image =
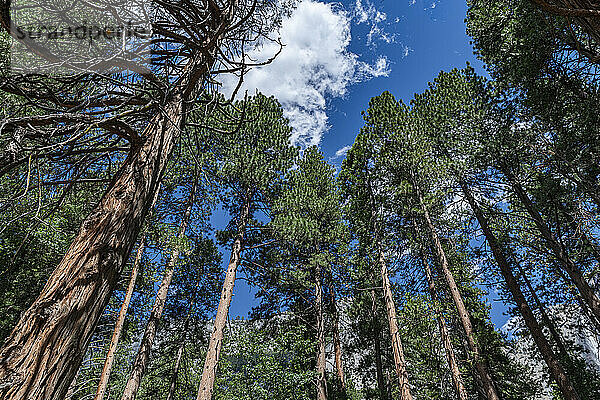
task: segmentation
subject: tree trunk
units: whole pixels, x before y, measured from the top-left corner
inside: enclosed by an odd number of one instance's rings
[[[317,344],[318,348],[317,353],[317,360],[316,364],[317,380],[316,384],[317,388],[317,400],[327,400],[326,371],[325,336],[325,329],[323,307],[323,301],[322,278],[321,268],[318,261],[317,263],[315,273],[315,308],[317,320]]]
[[[378,257],[378,263],[380,267],[382,281],[383,283],[384,297],[390,331],[393,352],[394,358],[395,368],[399,383],[401,396],[401,400],[412,400],[404,355],[397,322],[395,303],[394,301],[388,274],[387,264],[383,252],[380,245]]]
[[[484,215],[465,182],[461,181],[461,188],[476,217],[490,247],[491,251],[516,305],[528,328],[531,333],[532,337],[549,369],[551,375],[558,385],[565,400],[578,400],[579,396],[576,392],[560,364],[554,354],[551,347],[545,337],[541,328],[530,307],[510,266],[508,258],[504,252],[501,245],[495,236]]]
[[[130,302],[134,290],[140,263],[145,247],[145,242],[143,238],[139,245],[133,266],[131,272],[129,283],[124,300],[120,309],[111,340],[109,348],[101,375],[97,391],[94,400],[103,400],[107,389],[116,351],[117,349]]]
[[[345,378],[342,353],[343,353],[341,344],[339,328],[339,315],[337,307],[337,302],[335,296],[335,290],[332,282],[330,286],[330,304],[332,312],[333,324],[333,342],[334,346],[335,362],[336,372],[341,384],[342,390],[345,390]]]
[[[566,250],[560,241],[556,238],[523,188],[516,178],[508,168],[500,167],[502,172],[508,180],[513,190],[531,217],[542,236],[552,251],[559,263],[567,273],[579,291],[583,299],[589,308],[597,322],[600,322],[600,300],[583,275],[581,271],[568,256]]]
[[[378,313],[376,300],[375,289],[371,289],[370,291],[372,303],[371,316],[372,314],[372,328],[374,340],[374,346],[376,370],[376,377],[381,400],[388,400],[389,398],[387,392],[384,378],[380,338],[381,332],[380,325],[377,316]]]
[[[180,254],[180,250],[177,246],[172,252],[165,268],[161,284],[157,292],[155,302],[146,326],[144,334],[133,365],[132,371],[126,384],[121,400],[135,400],[141,383],[142,378],[145,373],[150,357],[151,350],[155,339],[159,321],[160,321],[170,286]],[[178,238],[182,238],[184,235],[191,216],[194,200],[196,188],[196,183],[194,182],[188,201],[188,204],[181,222],[178,234]]]
[[[184,69],[180,79],[172,85],[175,89],[163,105],[162,112],[153,118],[143,132],[144,143],[134,146],[97,206],[82,224],[68,251],[49,278],[40,295],[22,316],[0,351],[0,399],[27,400],[33,399],[62,400],[81,363],[98,321],[109,300],[135,242],[151,203],[157,191],[184,119],[186,102],[196,95],[198,82],[211,66],[213,61],[211,56],[227,24],[229,14],[223,13],[215,23],[218,28],[205,51],[196,53]]]
[[[474,365],[482,384],[484,392],[488,400],[499,400],[494,382],[488,371],[485,361],[481,359],[480,353],[473,331],[470,314],[465,305],[448,263],[446,255],[431,219],[427,208],[424,203],[423,198],[419,190],[417,189],[418,199],[427,225],[430,238],[434,248],[437,259],[449,288],[458,313],[459,318],[465,332],[468,345]]]
[[[200,385],[197,397],[197,400],[211,400],[221,348],[223,338],[223,334],[227,319],[237,272],[237,268],[240,262],[240,256],[242,249],[245,230],[250,213],[250,197],[247,197],[238,220],[237,234],[232,247],[230,259],[222,289],[222,291],[209,344]]]
[[[434,305],[435,312],[441,337],[444,347],[449,368],[451,372],[453,382],[457,395],[460,400],[468,400],[468,397],[461,374],[452,342],[449,333],[445,319],[439,306],[435,283],[431,270],[427,262],[424,258],[423,260],[430,296]]]
[[[542,303],[537,294],[525,272],[521,267],[520,264],[517,264],[518,269],[521,276],[522,276],[528,291],[529,291],[541,315],[543,323],[547,326],[550,332],[553,339],[562,355],[569,363],[573,364],[570,356],[566,348],[565,344],[554,323],[550,318],[546,311],[544,304]]]
[[[187,331],[188,331],[189,323],[191,316],[192,315],[188,315],[185,322],[182,337],[177,350],[175,362],[172,373],[170,383],[169,390],[167,395],[166,400],[173,400],[177,386],[177,381],[184,349],[185,348]],[[190,313],[192,308],[190,307]]]

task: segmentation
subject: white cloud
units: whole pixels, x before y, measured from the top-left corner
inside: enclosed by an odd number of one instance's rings
[[[357,55],[347,50],[351,40],[350,27],[351,17],[343,10],[315,0],[304,0],[282,24],[279,34],[284,47],[276,59],[270,64],[252,69],[246,73],[239,95],[247,91],[252,95],[257,90],[267,95],[273,95],[279,100],[293,129],[292,142],[304,146],[318,144],[323,134],[328,128],[327,98],[346,96],[349,85],[378,76],[387,76],[390,72],[388,60],[382,56],[372,65],[359,60]],[[267,42],[263,46],[248,51],[248,57],[253,60],[266,60],[278,52],[279,44]],[[230,94],[237,83],[237,77],[231,75],[223,78],[223,89],[226,94]]]
[[[386,43],[394,43],[396,40],[396,35],[387,32],[380,26],[387,21],[387,14],[376,9],[371,0],[359,0],[355,0],[354,11],[354,17],[358,25],[365,23],[370,25],[370,30],[367,36],[367,45],[371,46],[375,44],[375,39],[380,40]],[[395,19],[395,23],[399,22],[399,19]]]
[[[337,158],[344,157],[351,148],[351,146],[347,145],[337,150],[334,158]]]

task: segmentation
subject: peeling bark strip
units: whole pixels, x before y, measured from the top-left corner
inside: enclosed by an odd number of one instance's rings
[[[212,65],[214,52],[231,19],[230,12],[215,12],[214,29],[204,51],[196,53],[184,69],[180,78],[174,85],[175,89],[165,102],[161,113],[153,118],[143,132],[144,144],[133,148],[99,203],[83,223],[66,254],[49,278],[40,295],[22,316],[0,351],[0,400],[62,400],[80,365],[98,321],[108,302],[128,257],[131,252],[151,203],[158,188],[184,118],[186,101],[196,96],[198,83]]]
[[[528,328],[538,349],[549,369],[551,375],[558,385],[565,400],[579,400],[580,398],[553,352],[552,348],[546,339],[541,328],[530,307],[524,295],[516,278],[512,272],[508,259],[499,242],[490,227],[488,222],[483,213],[465,182],[461,180],[460,183],[462,190],[470,206],[476,217],[489,245],[495,260],[498,266],[516,305]]]
[[[424,203],[423,198],[417,187],[416,191],[423,215],[428,228],[428,232],[435,251],[435,254],[449,288],[458,313],[459,318],[465,332],[468,345],[474,365],[483,387],[484,392],[488,400],[499,400],[494,382],[488,371],[485,361],[481,359],[480,352],[474,336],[470,314],[465,305],[448,263],[447,258],[436,231],[427,208]]]
[[[322,269],[317,261],[317,264],[315,274],[315,307],[317,319],[317,333],[316,337],[318,346],[316,366],[317,378],[317,400],[327,400],[326,367],[325,340],[325,329],[323,307]]]
[[[566,250],[562,243],[559,241],[543,219],[537,208],[512,172],[507,167],[500,167],[501,171],[509,182],[514,192],[533,220],[543,238],[564,270],[569,276],[577,288],[580,294],[592,313],[597,323],[600,323],[600,300],[583,275],[582,271],[574,263],[568,255]]]
[[[237,270],[240,260],[240,256],[243,245],[243,240],[247,223],[250,213],[250,199],[246,198],[241,214],[239,217],[236,237],[232,246],[231,255],[225,278],[223,285],[212,334],[210,339],[201,381],[197,397],[197,400],[211,400],[222,343],[224,334],[223,333],[226,323],[234,287]]]
[[[172,252],[166,266],[161,284],[157,292],[155,302],[149,318],[147,322],[144,334],[134,362],[132,371],[126,384],[121,400],[133,400],[135,399],[147,367],[158,326],[165,305],[168,292],[175,270],[180,253],[178,245]],[[194,201],[196,186],[196,181],[194,183],[188,199],[188,204],[181,222],[178,234],[179,239],[183,238],[191,215]]]
[[[98,387],[94,400],[103,400],[105,394],[107,389],[115,355],[118,345],[132,295],[134,290],[140,263],[145,247],[145,242],[143,238],[137,250],[136,257],[132,269],[128,287],[126,293],[125,298],[120,309],[113,333],[103,369],[100,377],[100,381]]]
[[[452,342],[449,333],[446,322],[438,303],[438,298],[432,273],[428,263],[423,259],[424,266],[430,294],[433,303],[442,341],[443,343],[449,368],[451,372],[453,382],[457,395],[460,400],[468,400],[468,396],[464,384]]]
[[[388,274],[387,264],[382,250],[380,247],[378,257],[378,262],[380,269],[384,292],[384,297],[390,331],[396,373],[398,378],[401,394],[401,400],[412,400],[404,355],[397,322],[396,310]]]

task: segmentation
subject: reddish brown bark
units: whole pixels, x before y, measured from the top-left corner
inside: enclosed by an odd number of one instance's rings
[[[214,51],[228,26],[233,8],[225,12],[213,14],[212,31],[203,51],[195,53],[181,73],[180,79],[173,84],[173,90],[161,108],[161,112],[152,119],[142,134],[143,144],[134,146],[99,203],[83,223],[66,254],[49,278],[39,296],[22,316],[0,351],[0,399],[29,400],[33,399],[56,400],[63,399],[80,365],[100,316],[108,302],[128,257],[131,252],[151,203],[157,191],[184,119],[186,102],[197,94],[198,82],[212,66]]]
[[[145,247],[145,242],[143,238],[137,251],[133,266],[131,271],[131,275],[125,297],[119,312],[104,365],[101,375],[97,391],[94,400],[103,400],[108,385],[111,372],[114,361],[114,357],[117,349],[131,298],[134,290],[140,263]]]
[[[233,293],[237,270],[240,260],[240,256],[243,246],[243,239],[245,234],[245,230],[250,212],[250,198],[247,198],[242,209],[238,220],[237,233],[232,247],[230,259],[222,289],[221,295],[216,315],[207,353],[205,360],[201,381],[197,397],[197,400],[210,400],[212,395],[224,332],[225,327]]]
[[[432,221],[428,210],[418,189],[417,194],[420,206],[427,226],[427,230],[434,249],[434,253],[441,268],[446,282],[448,286],[460,320],[465,332],[466,338],[473,362],[485,394],[488,400],[499,400],[499,398],[494,381],[488,371],[487,365],[481,357],[480,351],[473,331],[470,314],[465,305],[453,275],[450,270],[448,261],[440,240]]]
[[[546,339],[541,328],[521,290],[520,285],[513,273],[506,255],[499,241],[498,241],[482,211],[465,182],[461,181],[461,188],[476,217],[490,247],[492,253],[516,305],[528,328],[536,345],[549,369],[551,375],[558,385],[565,400],[579,400],[579,396],[573,387],[569,379],[554,354],[550,345]]]
[[[173,278],[180,253],[180,248],[177,246],[172,252],[165,268],[162,281],[157,292],[154,305],[146,325],[144,334],[134,362],[132,370],[125,387],[121,400],[135,400],[141,383],[142,378],[145,373],[150,357],[151,350],[156,336],[158,325],[162,315],[171,282]],[[189,196],[188,203],[179,228],[178,238],[184,237],[186,229],[190,219],[193,206],[196,186],[194,185]]]
[[[577,288],[582,298],[591,311],[596,322],[600,322],[600,300],[583,275],[582,271],[578,268],[568,255],[566,249],[563,245],[557,238],[545,222],[537,208],[516,178],[509,169],[503,167],[501,170],[509,182],[514,192],[533,220],[539,232],[561,266],[568,275]]]
[[[388,274],[387,264],[382,250],[380,247],[378,257],[378,262],[380,269],[384,293],[384,300],[386,307],[393,351],[395,368],[399,384],[401,396],[401,400],[412,400],[408,378],[405,359],[397,321],[396,310]]]
[[[0,398],[15,400],[41,399],[48,400],[62,399],[80,364],[96,325],[111,295],[138,234],[160,180],[177,134],[183,112],[183,100],[180,94],[172,97],[165,113],[158,116],[147,126],[144,144],[131,152],[107,191],[89,217],[85,220],[65,256],[51,275],[40,295],[23,315],[0,353],[0,381],[4,383],[0,388]]]

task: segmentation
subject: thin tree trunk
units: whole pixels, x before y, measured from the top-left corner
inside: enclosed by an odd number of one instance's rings
[[[150,355],[157,331],[158,325],[162,315],[170,286],[180,254],[180,250],[178,245],[172,252],[165,268],[162,281],[157,292],[155,302],[149,318],[147,322],[144,334],[133,365],[132,371],[126,384],[121,400],[135,400],[143,377],[150,359]],[[194,183],[190,193],[187,206],[181,222],[178,234],[178,238],[183,238],[192,212],[196,188],[196,181]]]
[[[203,52],[197,52],[183,71],[181,77],[173,86],[176,90],[170,95],[162,108],[162,112],[153,118],[144,131],[142,144],[134,146],[97,206],[82,224],[68,251],[51,275],[39,296],[22,316],[0,351],[0,398],[14,400],[62,400],[80,365],[99,319],[108,302],[133,247],[161,180],[184,119],[186,102],[197,93],[197,83],[213,64],[211,56],[227,26],[230,16],[228,12],[215,17],[215,34]]]
[[[527,194],[524,189],[513,174],[506,168],[502,167],[501,170],[510,183],[513,190],[533,220],[537,228],[555,256],[559,263],[567,273],[579,291],[584,301],[587,305],[597,321],[600,322],[600,300],[583,275],[581,271],[568,256],[566,250],[560,241],[556,238]]]
[[[177,386],[177,382],[182,358],[186,342],[186,338],[190,319],[192,315],[188,315],[185,322],[182,337],[179,344],[176,355],[175,364],[174,364],[170,382],[169,390],[167,395],[166,400],[173,400]],[[190,305],[190,314],[192,308]]]
[[[123,303],[120,309],[111,340],[109,348],[101,375],[97,391],[94,400],[103,400],[107,389],[116,351],[117,350],[128,309],[132,295],[134,290],[139,268],[139,266],[145,247],[145,241],[143,237],[138,248],[132,269],[128,286]]]
[[[523,279],[527,288],[531,295],[542,317],[542,321],[548,328],[554,341],[558,347],[559,351],[568,362],[572,364],[572,362],[563,340],[558,331],[553,321],[552,321],[547,313],[544,305],[539,298],[537,294],[525,272],[521,267],[519,263],[517,265],[519,272]]]
[[[387,392],[384,378],[380,338],[381,332],[379,321],[377,317],[378,312],[376,300],[375,289],[371,289],[370,292],[372,303],[371,316],[372,314],[372,328],[374,340],[374,346],[376,370],[376,377],[381,400],[388,400]]]
[[[439,306],[435,283],[431,270],[427,261],[422,259],[425,270],[430,296],[432,300],[441,337],[444,347],[448,364],[450,369],[454,386],[459,399],[462,400],[468,400],[468,396],[465,388],[463,379],[459,368],[454,349],[449,333],[445,319]]]
[[[379,247],[378,262],[380,269],[384,292],[384,297],[390,331],[396,373],[399,383],[401,396],[401,400],[412,400],[408,378],[405,359],[397,322],[396,310],[388,274],[387,264],[384,256],[383,249]]]
[[[345,390],[345,377],[343,363],[343,354],[340,337],[339,326],[339,315],[337,307],[337,302],[335,296],[335,289],[333,283],[330,286],[330,303],[332,312],[333,324],[333,342],[334,346],[335,362],[336,372],[339,379],[341,383],[342,390]]]
[[[484,392],[488,400],[500,400],[493,380],[489,372],[485,362],[481,357],[472,326],[470,314],[465,305],[448,263],[446,255],[431,219],[427,208],[424,203],[421,193],[417,187],[417,193],[420,206],[423,212],[425,221],[427,225],[430,238],[434,248],[436,255],[457,310],[459,318],[465,332],[470,352],[477,372],[482,384]]]
[[[566,400],[579,400],[579,396],[573,387],[569,379],[554,354],[551,347],[545,337],[541,328],[521,290],[520,285],[513,273],[507,257],[500,243],[495,236],[488,222],[465,182],[461,181],[461,188],[470,206],[476,217],[490,247],[491,251],[516,305],[528,328],[541,354],[549,369],[551,375],[558,385],[563,395]]]
[[[239,265],[246,225],[249,217],[250,209],[250,197],[247,197],[243,206],[239,217],[236,237],[232,246],[231,255],[222,289],[221,295],[214,324],[204,365],[202,377],[197,396],[197,400],[211,400],[223,338],[224,330],[227,320],[229,309],[231,303],[238,265]]]
[[[185,320],[183,328],[182,336],[180,340],[176,355],[176,359],[171,376],[170,385],[166,400],[173,400],[177,386],[177,382],[179,374],[181,362],[183,354],[187,340],[187,336],[194,306],[196,301],[191,301],[188,305],[188,314]],[[196,290],[200,284],[200,281],[198,281],[196,286]]]
[[[169,390],[166,400],[173,400],[174,396],[177,385],[177,381],[183,352],[185,346],[185,342],[183,339],[178,347],[176,355],[176,360],[174,365],[170,383]]]
[[[316,384],[317,388],[317,400],[327,400],[326,369],[325,340],[325,328],[323,307],[322,271],[318,261],[315,272],[315,308],[317,320],[317,344],[318,348],[317,353],[317,360],[316,364],[317,380]]]

